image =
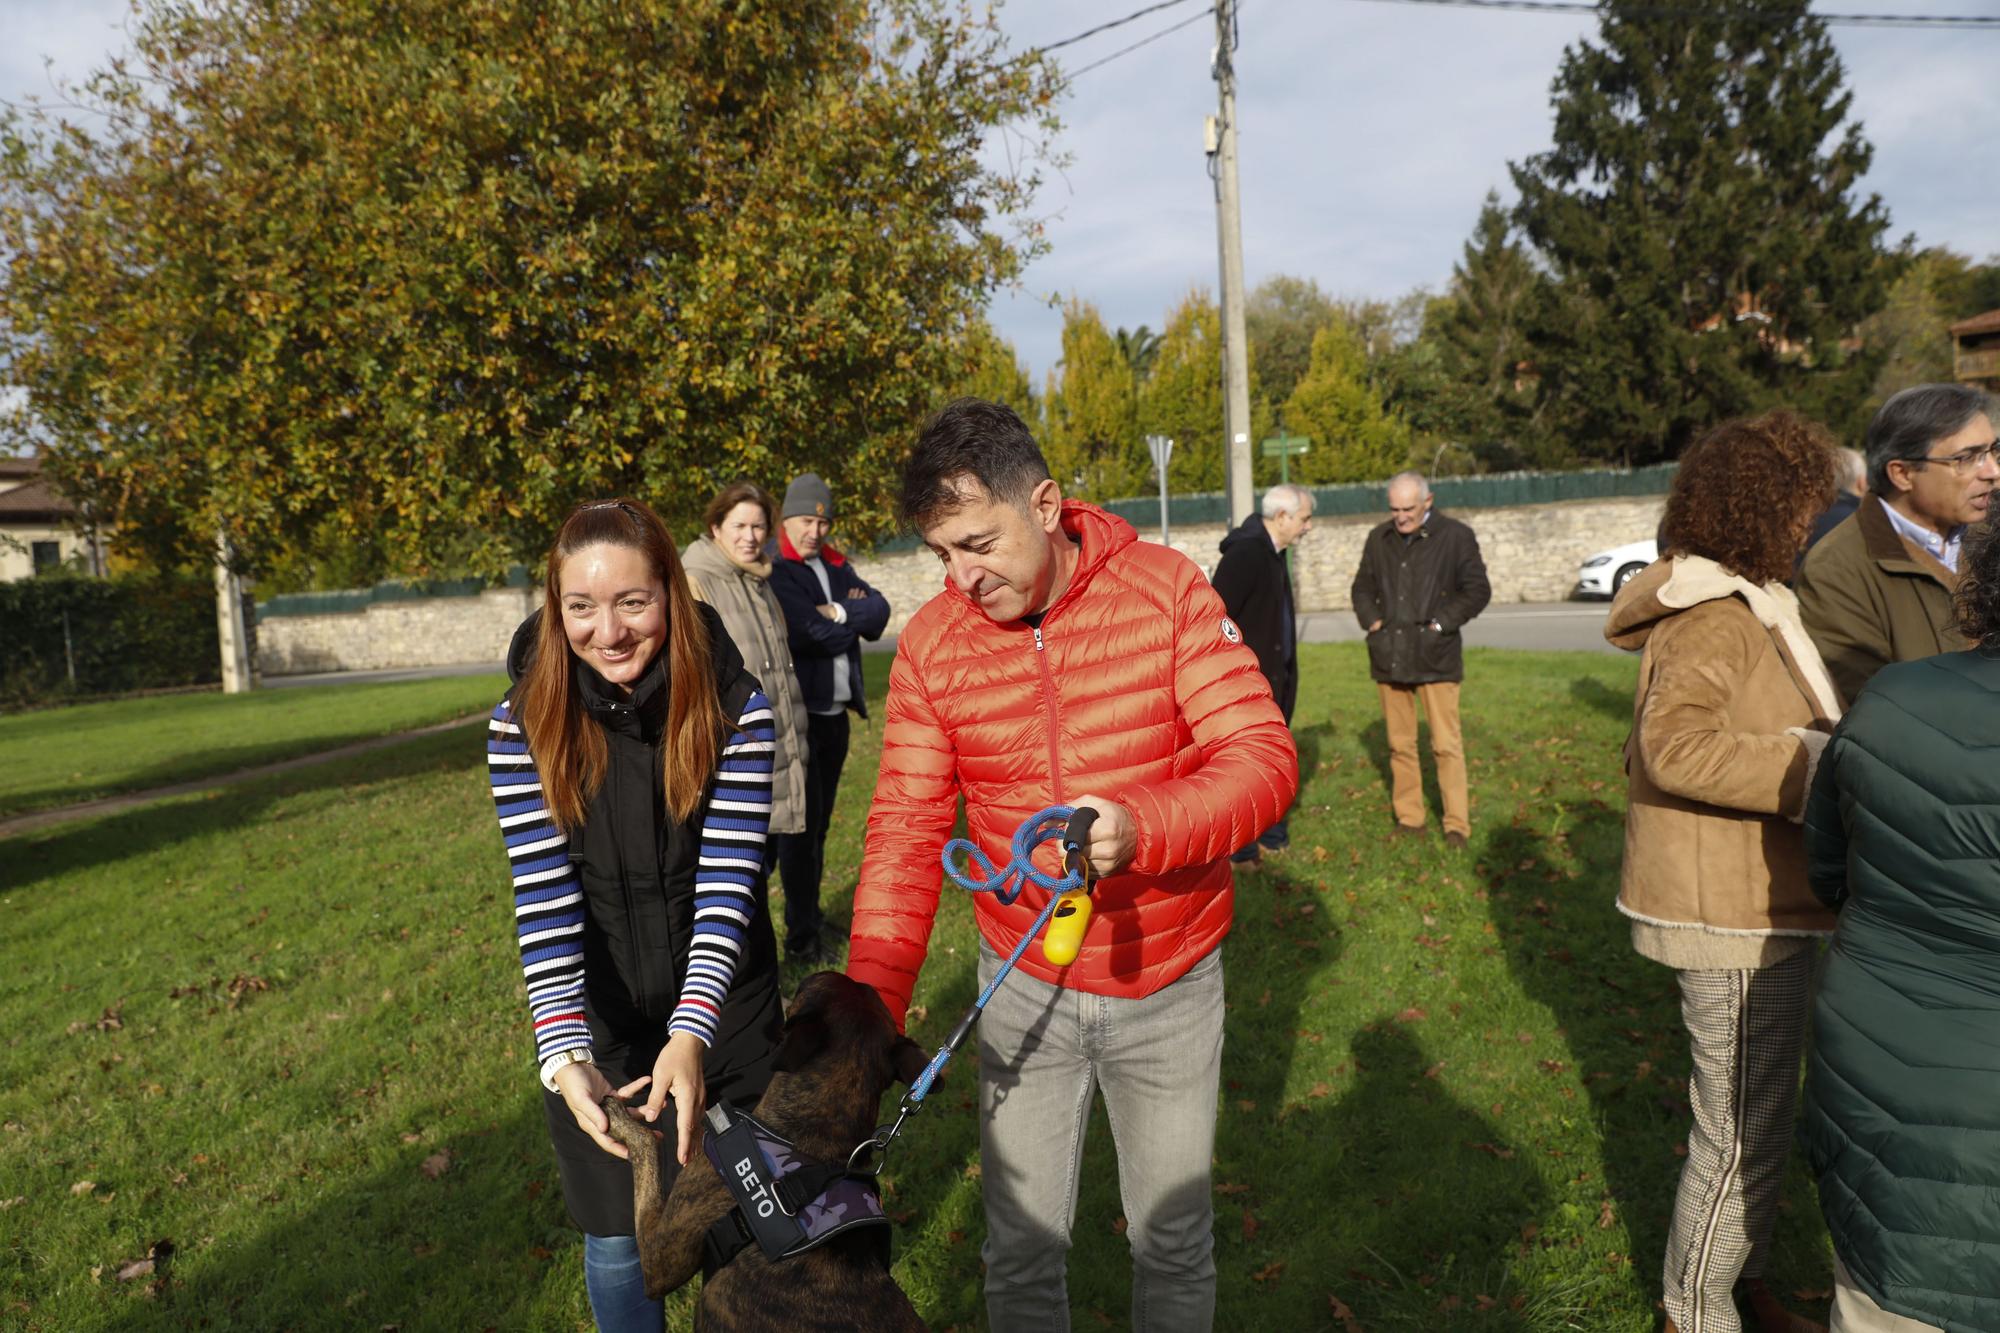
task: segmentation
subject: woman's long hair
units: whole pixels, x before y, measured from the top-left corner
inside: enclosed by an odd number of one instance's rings
[[[669,697],[663,745],[665,807],[677,821],[692,818],[713,775],[728,721],[724,718],[714,676],[710,636],[689,589],[675,545],[662,520],[642,502],[623,498],[580,505],[562,523],[547,557],[543,604],[534,659],[519,687],[511,716],[523,731],[540,775],[545,803],[559,827],[571,832],[584,822],[587,806],[602,780],[609,755],[602,729],[587,717],[573,680],[573,656],[564,629],[559,587],[562,564],[580,550],[602,542],[641,551],[665,590]]]

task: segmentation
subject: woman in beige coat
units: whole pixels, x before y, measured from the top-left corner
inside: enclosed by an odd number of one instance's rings
[[[1834,495],[1831,441],[1821,428],[1786,411],[1724,424],[1690,447],[1680,463],[1662,525],[1663,557],[1619,592],[1605,627],[1612,644],[1642,652],[1632,733],[1626,748],[1628,807],[1619,909],[1630,921],[1636,951],[1677,971],[1693,1064],[1690,1094],[1694,1117],[1665,1256],[1664,1299],[1669,1333],[1740,1333],[1739,1301],[1757,1333],[1796,1333],[1820,1327],[1786,1313],[1761,1279],[1792,1139],[1814,943],[1834,922],[1807,886],[1800,824],[1814,766],[1840,713],[1839,699],[1785,584],[1814,519]]]
[[[704,514],[705,535],[691,542],[682,555],[684,568],[695,596],[716,609],[750,672],[757,678],[772,706],[776,741],[773,772],[771,834],[802,832],[805,825],[806,712],[787,639],[784,616],[767,582],[771,566],[765,555],[775,508],[769,494],[746,480],[729,485],[714,497]]]

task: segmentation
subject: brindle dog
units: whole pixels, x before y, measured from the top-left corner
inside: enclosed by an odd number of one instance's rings
[[[877,1128],[880,1099],[893,1081],[912,1082],[928,1061],[923,1049],[899,1034],[875,990],[829,970],[808,977],[791,1003],[772,1079],[752,1113],[813,1161],[841,1161]],[[844,1233],[797,1257],[772,1262],[753,1241],[702,1285],[695,1326],[710,1333],[763,1330],[812,1333],[854,1330],[923,1332],[925,1326],[888,1271],[886,1232],[872,1226]],[[662,1204],[659,1191],[659,1139],[614,1096],[604,1099],[612,1136],[629,1149],[634,1170],[637,1239],[648,1297],[656,1298],[686,1283],[702,1266],[704,1234],[734,1203],[705,1152],[696,1151]]]

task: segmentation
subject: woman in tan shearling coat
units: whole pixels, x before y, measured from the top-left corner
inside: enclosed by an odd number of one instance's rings
[[[1839,700],[1785,583],[1812,523],[1834,494],[1831,441],[1821,428],[1787,411],[1721,425],[1687,450],[1677,473],[1662,528],[1663,557],[1619,592],[1605,632],[1614,645],[1642,651],[1632,734],[1626,748],[1629,811],[1619,908],[1631,921],[1635,950],[1677,971],[1693,1060],[1690,1096],[1695,1115],[1663,1267],[1669,1333],[1740,1333],[1740,1301],[1758,1333],[1793,1333],[1819,1327],[1785,1312],[1761,1280],[1794,1124],[1814,940],[1832,931],[1833,918],[1808,889],[1800,825],[1814,765],[1840,713]]]

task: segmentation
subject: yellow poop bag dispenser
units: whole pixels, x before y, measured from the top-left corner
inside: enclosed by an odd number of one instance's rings
[[[1079,887],[1061,893],[1043,937],[1042,951],[1046,962],[1055,967],[1066,967],[1077,957],[1092,911],[1089,894],[1096,880],[1088,858],[1090,834],[1098,813],[1093,807],[1077,807],[1071,814],[1062,839],[1064,866],[1067,871],[1081,876]]]

